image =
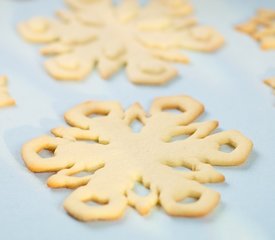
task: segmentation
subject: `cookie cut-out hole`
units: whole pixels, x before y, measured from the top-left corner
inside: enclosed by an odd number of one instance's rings
[[[77,139],[78,142],[90,144],[97,144],[98,142],[93,140],[79,139]]]
[[[95,168],[91,170],[92,169],[84,170],[83,170],[79,172],[77,172],[71,175],[71,176],[78,177],[84,177],[93,175],[96,171],[104,167],[105,165],[106,164],[101,164],[99,165]]]
[[[166,108],[168,109],[163,109],[164,113],[165,112],[176,114],[181,114],[184,112],[178,108]]]
[[[53,151],[45,149],[42,150],[38,153],[40,157],[45,158],[49,158],[54,157],[54,155]]]
[[[82,171],[77,173],[76,173],[71,176],[76,177],[84,177],[89,176],[93,174],[93,172],[86,171]]]
[[[143,124],[137,119],[135,119],[130,125],[130,127],[134,133],[139,133],[143,127]]]
[[[108,204],[108,201],[104,201],[94,200],[90,200],[86,202],[85,202],[88,206],[93,207],[100,207],[105,205]]]
[[[108,115],[108,113],[90,113],[92,114],[88,114],[87,117],[94,119],[95,118],[103,117]]]
[[[235,147],[229,144],[224,144],[220,146],[219,151],[226,153],[231,153],[235,148]]]
[[[180,167],[175,167],[173,168],[177,171],[183,172],[187,172],[192,171],[190,169],[183,166],[178,166]]]
[[[138,182],[137,182],[134,187],[133,190],[137,195],[142,196],[147,196],[150,192],[151,191],[142,184]]]
[[[258,24],[256,27],[256,30],[259,31],[266,29],[264,28],[266,27],[262,24]]]
[[[172,137],[170,141],[170,142],[183,141],[189,138],[193,133],[191,134],[183,134],[175,136]]]
[[[197,201],[199,200],[196,198],[190,197],[186,197],[188,198],[184,198],[183,200],[178,201],[178,203],[185,204],[191,204],[196,202]]]

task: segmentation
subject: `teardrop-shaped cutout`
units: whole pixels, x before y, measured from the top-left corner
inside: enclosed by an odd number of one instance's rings
[[[180,134],[182,135],[173,136],[170,141],[170,142],[183,141],[189,138],[192,134]]]
[[[72,174],[70,174],[70,176],[77,177],[84,177],[93,175],[96,171],[104,167],[105,165],[103,164],[101,164],[99,165],[93,169],[84,169],[80,171],[76,172]]]
[[[190,169],[183,166],[177,166],[179,167],[175,167],[173,168],[177,171],[184,172],[190,172]]]
[[[164,111],[162,112],[166,112],[174,114],[181,114],[184,112],[177,108],[167,108],[162,110]]]
[[[94,200],[90,200],[86,202],[85,202],[88,206],[93,207],[100,207],[105,205],[108,204],[108,201],[104,201]]]
[[[96,118],[103,117],[108,115],[108,113],[93,113],[86,116],[93,119]]]
[[[93,174],[93,172],[86,171],[83,171],[76,173],[71,176],[78,177],[84,177],[89,176]]]
[[[142,196],[147,196],[150,192],[151,191],[142,184],[138,182],[137,181],[133,189],[133,190],[137,195]]]
[[[135,119],[135,120],[131,122],[130,127],[132,130],[132,132],[137,133],[139,133],[143,127],[143,124],[137,119]]]
[[[199,200],[196,198],[190,197],[186,197],[188,198],[184,198],[183,200],[178,201],[178,203],[185,204],[191,204],[196,202],[197,201]]]
[[[77,139],[78,142],[90,144],[97,144],[98,142],[93,140],[81,139]]]
[[[232,152],[235,148],[235,147],[229,144],[224,144],[219,147],[219,151],[226,153],[228,153]]]
[[[46,149],[41,150],[39,153],[38,153],[40,157],[45,158],[49,158],[54,157],[54,155],[53,151]]]

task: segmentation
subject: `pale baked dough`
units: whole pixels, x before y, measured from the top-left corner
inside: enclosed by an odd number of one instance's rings
[[[77,188],[65,201],[63,205],[69,214],[81,221],[108,220],[121,218],[128,204],[132,206],[141,214],[147,214],[156,204],[160,204],[168,214],[176,216],[197,217],[205,215],[212,211],[219,202],[220,196],[216,191],[202,185],[204,183],[215,183],[224,181],[224,176],[211,166],[233,166],[242,164],[247,158],[252,148],[252,143],[238,131],[231,130],[210,134],[218,125],[217,121],[191,123],[204,112],[204,108],[202,104],[188,96],[176,96],[174,97],[162,97],[154,100],[148,115],[137,102],[125,111],[118,102],[107,102],[89,101],[76,106],[65,114],[65,118],[70,127],[61,127],[51,130],[55,137],[47,136],[42,136],[32,140],[24,145],[22,149],[22,156],[28,168],[34,172],[57,172],[48,179],[47,183],[50,188]],[[138,181],[151,191],[147,196],[139,196],[133,189]],[[144,125],[140,132],[133,132],[130,126],[134,120],[138,120]],[[53,157],[43,158],[38,153],[45,149],[53,152]],[[234,148],[230,153],[221,151],[220,146],[230,144]],[[188,135],[187,139],[174,141],[174,136]],[[88,176],[79,177],[74,175],[83,171],[90,172]],[[192,197],[196,202],[184,203],[180,201]],[[89,201],[100,202],[100,206],[89,206]],[[167,109],[178,109],[182,113],[170,113]],[[181,171],[174,169],[181,166],[190,171]],[[80,140],[96,141],[94,143],[88,143]],[[96,113],[101,116],[94,117]]]
[[[264,83],[271,87],[273,90],[274,95],[275,93],[275,77],[270,77],[272,78],[269,78],[265,80],[264,79]]]
[[[236,25],[236,29],[249,35],[260,43],[261,48],[265,50],[275,49],[275,11],[270,9],[261,9],[257,11],[256,16],[255,16],[246,22],[242,24]]]
[[[84,0],[66,0],[70,10],[57,12],[58,20],[43,18],[34,18],[19,24],[18,30],[26,40],[38,43],[48,43],[41,50],[42,55],[52,55],[45,63],[45,67],[50,75],[59,80],[80,80],[86,78],[96,65],[102,78],[106,79],[112,76],[124,66],[130,81],[137,84],[150,84],[156,85],[165,83],[177,76],[177,71],[169,62],[188,63],[188,59],[180,49],[185,49],[209,52],[215,51],[222,46],[224,41],[222,36],[212,28],[198,25],[196,20],[192,15],[192,6],[186,1],[181,0],[171,1],[151,0],[148,5],[141,7],[136,0],[126,0],[114,7],[111,0],[88,1]]]
[[[269,78],[264,81],[265,83],[274,89],[275,89],[275,77],[271,77],[273,78]]]
[[[0,76],[0,107],[4,107],[8,106],[15,105],[15,101],[10,95],[8,91],[7,83],[8,85],[7,77],[3,76]]]

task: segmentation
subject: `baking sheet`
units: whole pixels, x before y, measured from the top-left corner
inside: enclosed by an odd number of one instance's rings
[[[275,51],[262,52],[255,41],[245,35],[235,31],[232,25],[242,22],[252,16],[258,7],[268,7],[275,8],[275,1],[268,0],[224,1],[217,0],[193,1],[199,20],[218,29],[226,39],[226,47],[214,54],[206,54],[186,52],[191,59],[191,64],[186,66],[178,65],[180,77],[165,86],[157,87],[135,86],[128,82],[123,71],[108,81],[101,80],[95,72],[84,82],[63,82],[55,81],[46,74],[42,66],[44,58],[39,55],[37,46],[24,42],[16,32],[16,24],[35,15],[51,16],[54,11],[63,5],[62,1],[50,0],[46,1],[42,0],[18,1],[0,0],[0,72],[9,76],[11,95],[17,100],[17,106],[0,110],[0,239],[108,239],[169,239],[173,238],[215,240],[239,239],[260,240],[275,239],[275,190],[274,186],[275,180],[275,110],[274,105],[275,99],[269,88],[262,84],[262,78],[275,74]],[[81,223],[68,216],[62,208],[62,201],[71,192],[67,190],[53,190],[44,185],[48,174],[33,174],[26,169],[20,156],[20,150],[23,143],[37,136],[49,133],[50,129],[64,124],[63,115],[65,111],[77,104],[90,99],[103,100],[111,99],[120,101],[125,108],[138,100],[147,110],[155,96],[187,94],[204,103],[207,112],[198,120],[218,119],[222,130],[237,129],[254,141],[254,149],[246,164],[240,167],[217,168],[226,176],[226,183],[208,185],[221,193],[222,199],[215,211],[206,217],[197,219],[181,218],[174,218],[166,215],[161,208],[155,208],[147,217],[141,217],[133,209],[129,208],[122,219],[114,222]]]

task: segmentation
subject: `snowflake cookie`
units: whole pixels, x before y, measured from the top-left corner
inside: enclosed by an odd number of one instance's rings
[[[0,76],[0,107],[4,107],[8,106],[15,105],[15,100],[9,95],[7,85],[7,77],[3,76]]]
[[[236,25],[236,29],[249,35],[260,43],[261,48],[266,50],[271,49],[275,49],[275,23],[274,25],[275,17],[275,12],[274,10],[266,9],[260,9],[259,11],[258,9],[256,16],[255,16],[248,21],[242,24]]]
[[[202,185],[204,183],[215,183],[224,181],[224,176],[211,166],[233,166],[241,164],[247,159],[252,147],[252,143],[238,131],[231,130],[210,134],[218,126],[217,121],[198,122],[192,123],[204,110],[203,104],[187,96],[176,96],[174,97],[162,97],[154,100],[148,115],[137,102],[125,111],[118,102],[105,102],[89,101],[76,106],[65,114],[65,119],[71,127],[61,127],[51,130],[55,137],[49,136],[42,136],[32,140],[24,145],[22,149],[22,156],[28,168],[34,172],[57,172],[47,180],[48,186],[54,188],[76,188],[64,202],[65,209],[72,216],[81,221],[104,220],[110,220],[120,218],[128,205],[132,206],[141,214],[147,214],[156,204],[160,204],[167,213],[174,216],[198,217],[207,214],[215,208],[219,201],[220,194]],[[143,184],[150,192],[143,197],[133,190],[136,183]],[[132,131],[131,125],[137,119],[143,126],[139,132]],[[39,155],[42,150],[50,150],[54,156],[45,159]],[[225,152],[220,149],[222,145],[230,145],[234,149],[230,152]],[[189,203],[180,202],[191,197],[195,202]],[[187,135],[187,139],[175,139],[175,136]],[[82,172],[90,173],[85,176],[76,176]],[[95,206],[89,205],[89,201],[100,204]],[[180,171],[177,167],[184,167],[187,171]],[[180,113],[171,112],[170,109],[177,109]]]
[[[274,77],[264,80],[264,84],[265,83],[274,89],[275,89],[275,77]]]
[[[102,78],[106,79],[112,76],[124,66],[130,81],[136,84],[149,84],[153,85],[162,84],[176,77],[177,71],[169,62],[187,63],[188,59],[180,50],[185,49],[209,52],[214,51],[222,46],[224,41],[222,36],[212,28],[204,26],[199,26],[192,15],[192,7],[184,0],[165,1],[161,0],[151,0],[146,6],[140,6],[137,0],[125,0],[114,7],[111,0],[88,1],[84,0],[65,0],[70,9],[57,12],[58,19],[56,20],[39,17],[34,18],[19,24],[19,31],[24,38],[31,42],[48,44],[41,49],[41,53],[51,57],[45,61],[45,67],[48,73],[56,79],[63,80],[82,80],[96,67]]]
[[[265,80],[264,79],[264,83],[271,87],[272,88],[274,93],[275,93],[275,77],[271,77],[273,78],[269,78]]]

